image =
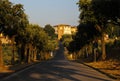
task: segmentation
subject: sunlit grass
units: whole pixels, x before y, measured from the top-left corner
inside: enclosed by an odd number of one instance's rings
[[[116,78],[120,79],[120,61],[116,60],[111,60],[113,59],[105,61],[94,62],[90,63],[85,63],[95,68],[99,69],[99,70],[104,72]]]

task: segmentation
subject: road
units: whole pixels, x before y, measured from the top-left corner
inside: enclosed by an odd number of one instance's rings
[[[37,64],[23,70],[15,73],[3,79],[2,81],[113,81],[113,80],[104,75],[100,73],[95,70],[91,69],[91,68],[79,63],[71,62],[65,59],[64,54],[64,49],[62,45],[63,44],[59,44],[59,48],[56,52],[55,57],[51,60]]]

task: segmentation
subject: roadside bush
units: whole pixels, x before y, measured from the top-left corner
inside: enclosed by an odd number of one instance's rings
[[[3,44],[2,47],[3,56],[4,64],[7,65],[11,64],[12,52],[12,48],[10,44]],[[15,62],[16,64],[19,58],[16,50],[15,53]]]
[[[120,48],[120,40],[115,40],[114,43],[114,47],[119,48]]]

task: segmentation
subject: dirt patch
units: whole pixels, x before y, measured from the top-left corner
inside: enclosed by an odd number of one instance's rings
[[[0,68],[0,79],[4,78],[4,77],[8,76],[13,73],[28,67],[34,64],[36,64],[40,62],[36,62],[27,64],[26,63],[22,64],[12,65],[5,66]]]

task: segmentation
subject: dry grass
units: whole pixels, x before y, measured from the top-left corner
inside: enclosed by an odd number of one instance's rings
[[[10,73],[15,71],[9,69],[9,67],[12,67],[10,66],[4,66],[0,67],[0,73]]]
[[[30,66],[35,64],[40,62],[38,61],[35,62],[27,64],[26,63],[15,65],[9,65],[1,67],[0,68],[0,79],[10,75],[11,74],[15,72],[23,69]]]
[[[120,61],[114,60],[110,60],[106,61],[102,61],[98,62],[86,63],[88,65],[98,69],[103,72],[108,74],[118,79],[120,79]]]

